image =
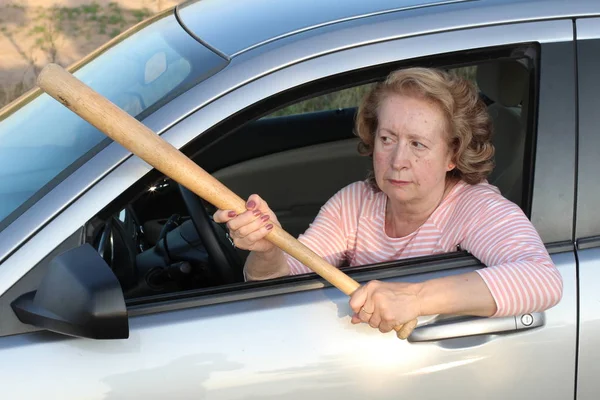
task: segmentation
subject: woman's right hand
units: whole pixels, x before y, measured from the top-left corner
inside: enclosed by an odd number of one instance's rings
[[[214,221],[218,223],[225,223],[229,231],[230,236],[237,248],[262,253],[271,252],[277,247],[264,238],[272,229],[275,224],[280,225],[275,215],[268,206],[268,204],[257,195],[253,194],[248,199],[246,206],[247,210],[239,215],[234,211],[230,210],[217,210],[213,216]]]

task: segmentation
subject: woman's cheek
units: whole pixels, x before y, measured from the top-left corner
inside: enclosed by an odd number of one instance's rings
[[[435,186],[444,180],[446,173],[445,169],[439,163],[432,159],[428,158],[424,158],[419,160],[417,169],[423,185],[428,186]]]
[[[373,153],[373,159],[374,167],[376,170],[382,170],[385,165],[386,161],[386,157],[385,153],[379,152],[377,151]]]
[[[432,163],[431,160],[426,157],[415,157],[413,161],[413,173],[416,180],[419,186],[429,186],[431,181],[435,180],[432,173],[434,172],[431,167]]]
[[[383,177],[385,173],[386,170],[385,165],[385,158],[379,152],[379,154],[374,152],[373,155],[373,169],[376,183],[379,186],[383,185]]]

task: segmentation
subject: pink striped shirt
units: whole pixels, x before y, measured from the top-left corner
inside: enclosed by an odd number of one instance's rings
[[[344,263],[351,266],[355,266],[456,251],[458,247],[469,252],[488,267],[477,271],[488,287],[497,305],[497,316],[505,316],[545,310],[555,305],[562,298],[562,279],[534,227],[518,206],[503,197],[495,187],[487,183],[472,185],[460,181],[450,192],[424,224],[414,232],[402,238],[389,237],[384,231],[387,196],[381,192],[375,193],[366,182],[356,182],[347,186],[334,195],[321,209],[315,220],[299,240],[333,265],[338,267]],[[308,273],[312,271],[289,255],[288,262],[292,274]]]

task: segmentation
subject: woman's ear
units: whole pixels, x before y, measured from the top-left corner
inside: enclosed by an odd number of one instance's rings
[[[452,154],[448,154],[448,158],[449,158],[446,170],[449,172],[456,168],[456,164],[454,160],[454,155]]]

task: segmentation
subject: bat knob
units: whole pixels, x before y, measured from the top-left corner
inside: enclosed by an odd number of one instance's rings
[[[404,324],[394,327],[395,332],[396,330],[397,336],[398,338],[404,340],[408,338],[417,325],[417,319],[414,319]]]

